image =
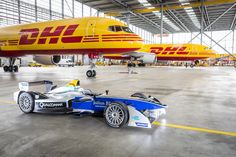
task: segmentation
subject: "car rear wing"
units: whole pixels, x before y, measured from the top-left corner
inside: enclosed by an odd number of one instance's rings
[[[19,83],[19,87],[20,91],[29,91],[29,87],[32,86],[45,85],[46,91],[47,92],[51,91],[51,90],[53,87],[54,86],[52,81],[44,80],[42,81],[28,82],[21,82]]]

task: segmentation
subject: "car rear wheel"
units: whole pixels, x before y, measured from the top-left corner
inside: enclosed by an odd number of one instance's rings
[[[25,92],[21,94],[20,94],[18,102],[19,106],[22,111],[22,112],[27,113],[32,113],[34,109],[34,99],[31,94],[30,94],[26,92]]]
[[[125,125],[126,123],[127,125],[128,119],[128,109],[126,105],[122,103],[114,102],[112,103],[111,103],[105,108],[104,113],[105,120],[107,124],[111,127],[115,128],[119,128]]]

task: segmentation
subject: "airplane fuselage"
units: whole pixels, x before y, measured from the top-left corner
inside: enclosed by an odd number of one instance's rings
[[[89,17],[85,18],[81,18],[67,19],[52,21],[43,22],[28,24],[17,25],[0,28],[0,57],[16,57],[26,55],[44,54],[48,55],[69,54],[84,54],[93,53],[97,54],[112,53],[119,53],[135,51],[141,48],[143,40],[137,35],[131,32],[127,31],[115,31],[110,29],[112,26],[128,28],[125,24],[119,21],[114,20],[106,18],[96,17]]]
[[[136,52],[141,52],[152,53],[156,54],[157,60],[164,61],[190,61],[203,60],[208,58],[215,57],[215,52],[207,47],[202,45],[196,44],[146,44],[139,50]],[[108,55],[104,55],[105,58],[114,59],[131,59],[127,56],[128,55],[124,56],[121,54],[110,54]]]

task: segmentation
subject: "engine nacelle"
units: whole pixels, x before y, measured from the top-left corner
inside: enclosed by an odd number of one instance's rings
[[[156,59],[156,57],[155,53],[143,53],[141,57],[137,59],[139,61],[143,63],[144,64],[151,64],[155,63]]]
[[[47,65],[54,65],[58,64],[61,60],[61,56],[56,56],[58,55],[53,56],[43,55],[37,55],[39,56],[35,56],[34,55],[33,60],[40,64]]]

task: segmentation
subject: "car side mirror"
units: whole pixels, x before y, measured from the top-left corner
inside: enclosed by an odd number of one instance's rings
[[[106,95],[110,94],[109,93],[109,90],[105,90]]]

